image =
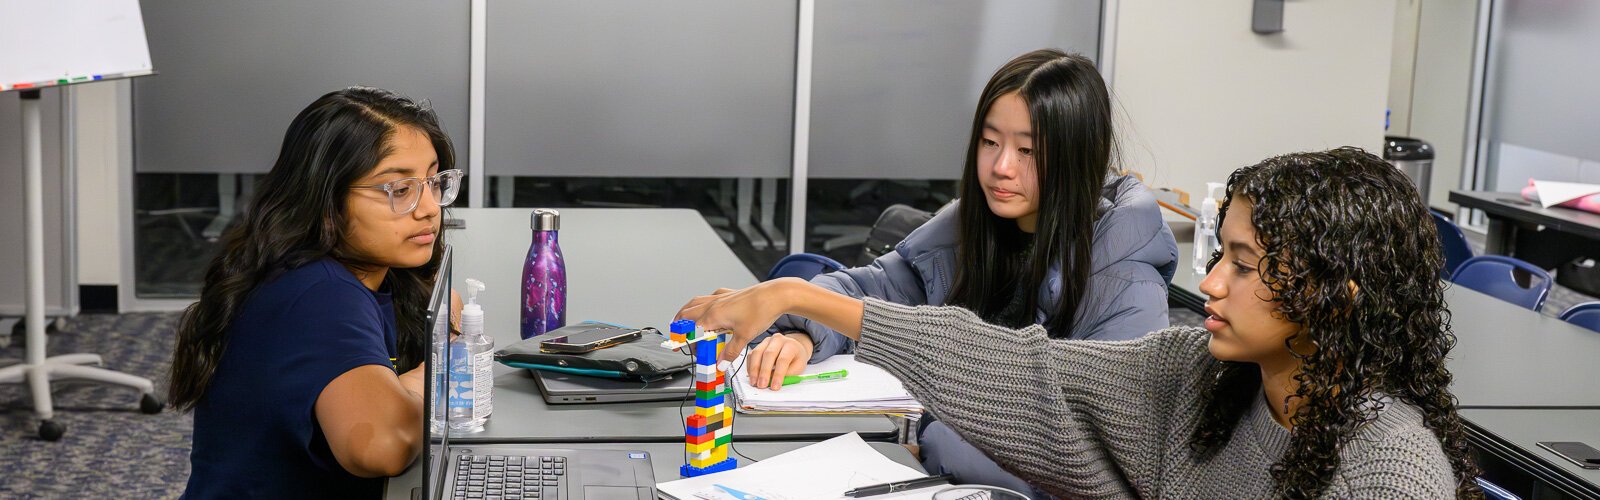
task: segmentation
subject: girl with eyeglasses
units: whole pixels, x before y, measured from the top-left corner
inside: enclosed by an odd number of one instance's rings
[[[187,498],[258,497],[378,497],[383,477],[400,474],[419,453],[428,329],[425,317],[433,273],[439,264],[441,207],[449,205],[458,191],[462,173],[455,169],[452,145],[431,109],[383,89],[352,87],[323,95],[292,120],[274,166],[259,182],[243,220],[224,233],[222,249],[207,268],[200,300],[187,309],[179,322],[168,396],[176,409],[194,412],[194,435]]]
[[[1428,211],[1407,177],[1382,159],[1352,147],[1274,157],[1232,173],[1219,217],[1220,245],[1199,288],[1207,295],[1205,328],[1169,328],[1132,341],[1050,340],[1041,326],[1014,329],[993,324],[963,308],[901,305],[875,299],[855,300],[797,280],[777,280],[692,300],[678,314],[709,329],[730,329],[734,338],[723,352],[729,358],[783,312],[804,315],[859,340],[858,358],[895,374],[927,409],[1006,468],[1051,495],[1069,498],[1479,498],[1482,494],[1445,363],[1454,340],[1438,273],[1443,257]]]

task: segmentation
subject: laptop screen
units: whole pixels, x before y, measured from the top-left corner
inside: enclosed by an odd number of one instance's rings
[[[425,417],[421,431],[426,438],[427,448],[422,455],[422,465],[426,475],[423,480],[421,499],[440,499],[447,458],[448,446],[445,398],[441,397],[443,389],[448,386],[443,379],[449,365],[449,319],[451,315],[451,293],[452,249],[446,244],[436,273],[428,307],[428,321],[431,326],[429,347],[430,351],[428,366],[430,373],[425,379],[424,413]]]

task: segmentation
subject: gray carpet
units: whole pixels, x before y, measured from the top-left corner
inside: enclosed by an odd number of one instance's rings
[[[192,436],[192,418],[167,411],[153,416],[138,412],[139,395],[130,389],[77,382],[53,383],[55,421],[66,425],[66,435],[57,442],[40,441],[28,391],[22,385],[0,385],[0,498],[173,498],[181,494],[189,473],[188,453]],[[164,393],[165,374],[169,364],[176,313],[142,313],[114,315],[81,315],[66,321],[65,329],[49,334],[48,354],[99,353],[108,368],[153,379],[159,393]],[[8,347],[0,350],[0,366],[10,365],[23,357],[23,339],[14,336]]]

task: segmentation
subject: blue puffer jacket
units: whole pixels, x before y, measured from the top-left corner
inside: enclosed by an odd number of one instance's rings
[[[1129,176],[1110,177],[1102,190],[1091,246],[1091,273],[1071,331],[1052,331],[1052,336],[1076,339],[1113,340],[1131,339],[1169,326],[1166,288],[1177,266],[1177,247],[1171,231],[1163,221],[1153,195],[1137,180]],[[869,297],[909,305],[945,305],[956,271],[957,201],[940,210],[933,218],[907,236],[894,250],[866,266],[815,276],[810,282],[855,298]],[[853,352],[854,342],[821,324],[791,314],[780,318],[771,331],[806,331],[818,347],[810,362],[815,363],[835,354]],[[1061,294],[1060,269],[1052,269],[1037,292],[1039,305],[1056,304]],[[1045,324],[1050,318],[1043,306],[1035,311],[1036,323]]]

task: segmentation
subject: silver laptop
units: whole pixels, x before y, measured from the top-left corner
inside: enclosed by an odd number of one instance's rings
[[[693,378],[688,371],[675,374],[665,379],[650,382],[572,374],[542,370],[533,370],[533,376],[545,401],[551,404],[598,403],[656,401],[677,401],[693,397]]]
[[[643,450],[574,450],[510,444],[453,444],[446,426],[434,426],[432,422],[442,422],[447,410],[438,388],[448,385],[449,370],[438,370],[428,379],[426,409],[427,417],[423,431],[429,444],[422,461],[426,475],[423,486],[415,491],[413,498],[433,500],[447,499],[616,500],[650,500],[656,498],[655,481],[650,455]],[[452,252],[447,244],[437,275],[428,313],[434,339],[447,338],[450,301]],[[449,348],[432,351],[433,366],[448,366]],[[501,414],[493,418],[515,418],[515,415]]]

